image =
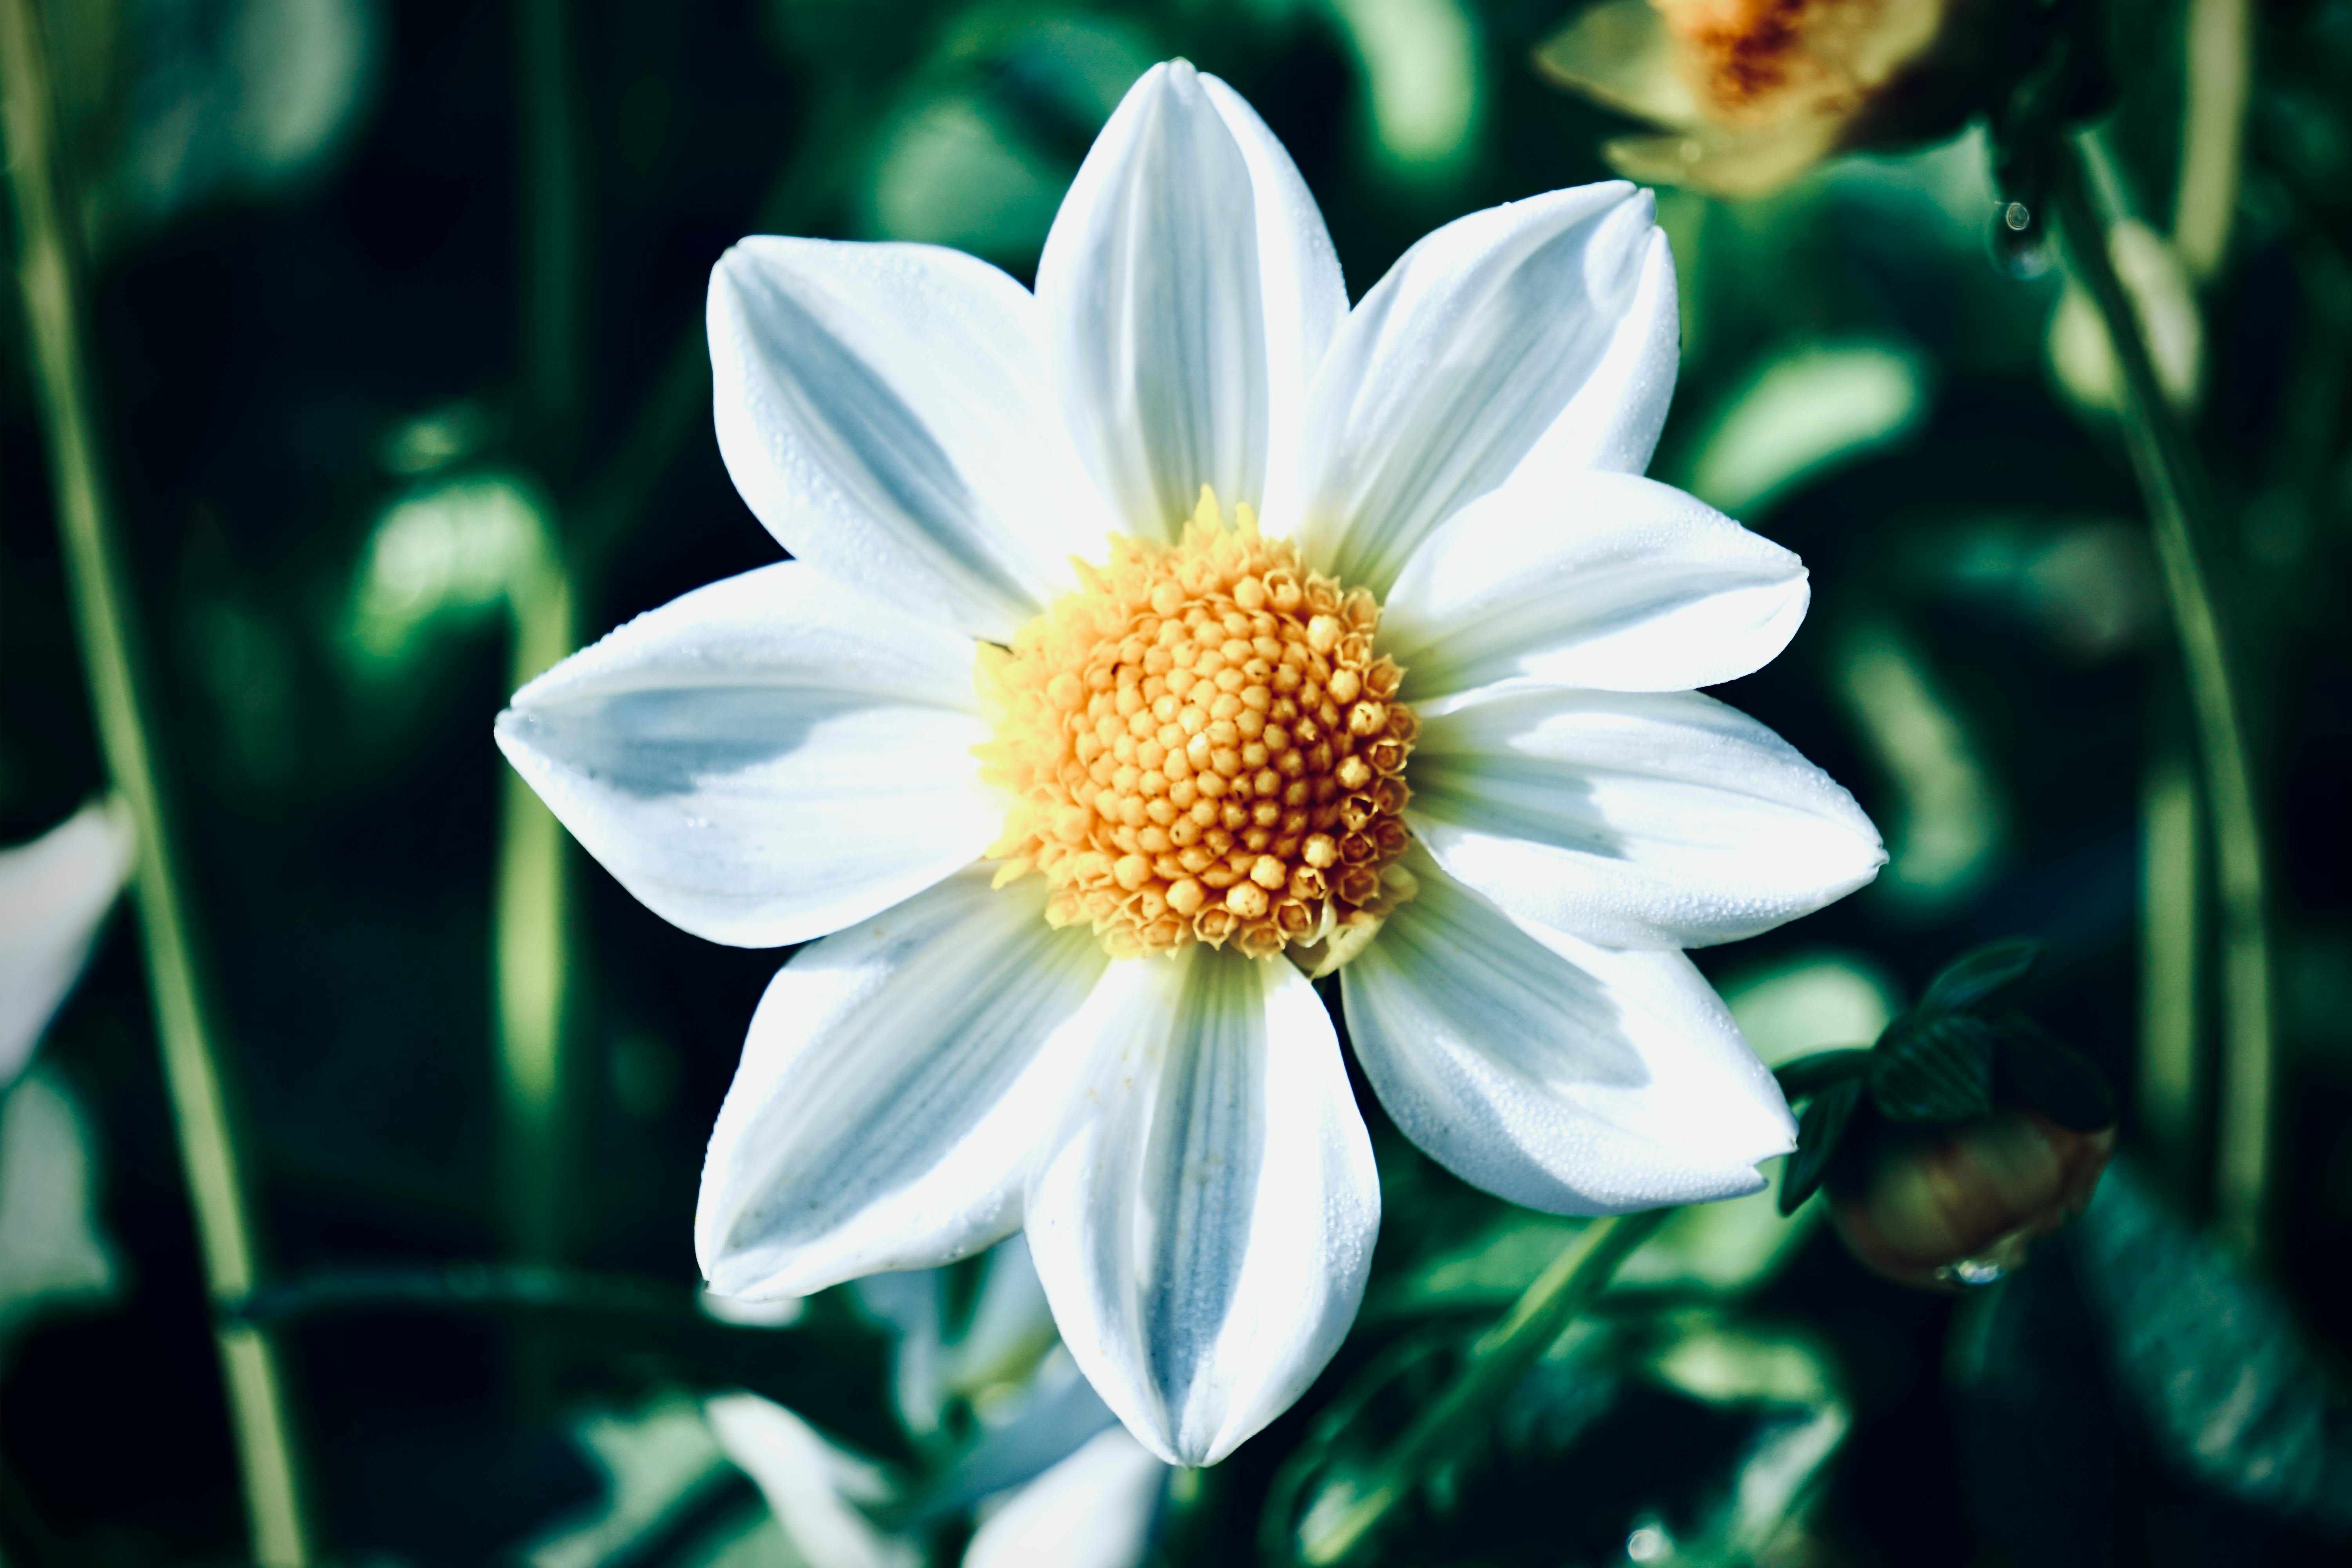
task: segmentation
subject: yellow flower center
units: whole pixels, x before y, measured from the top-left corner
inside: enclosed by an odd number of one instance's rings
[[[1047,918],[1057,925],[1087,922],[1114,956],[1171,953],[1194,942],[1268,958],[1290,947],[1308,968],[1327,972],[1368,936],[1409,879],[1388,869],[1405,847],[1403,769],[1418,723],[1396,696],[1402,671],[1373,647],[1380,610],[1372,595],[1307,570],[1289,542],[1263,539],[1246,504],[1229,528],[1208,488],[1176,546],[1118,538],[1104,569],[1077,565],[1082,584],[1020,630],[1010,650],[983,647],[977,679],[996,734],[980,752],[984,776],[1014,797],[1003,836],[988,855],[1002,861],[999,886],[1035,869],[1052,885]]]

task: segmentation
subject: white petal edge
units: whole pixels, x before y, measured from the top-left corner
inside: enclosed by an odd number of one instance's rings
[[[974,636],[1002,642],[1071,582],[1068,557],[1103,558],[1108,518],[1066,438],[1045,371],[1035,300],[1013,279],[977,258],[941,247],[758,237],[735,245],[714,268],[707,300],[716,425],[721,453],[744,500],[785,548],[845,583]]]
[[[1087,1003],[1109,961],[1088,931],[1048,926],[1042,878],[992,889],[990,866],[975,867],[859,925],[803,950],[775,976],[753,1017],[740,1065],[712,1132],[695,1221],[698,1259],[715,1291],[757,1299],[802,1294],[878,1270],[928,1268],[972,1254],[1018,1226],[1023,1184],[1046,1130],[1063,1115],[1083,1058],[1058,1042]]]
[[[710,584],[636,618],[525,686],[497,721],[497,740],[511,763],[587,850],[646,907],[692,934],[739,946],[782,946],[835,931],[895,904],[975,859],[1002,826],[1003,805],[981,783],[971,748],[987,737],[973,683],[974,645],[961,635],[853,591],[806,563],[784,563]]]
[[[812,1568],[919,1568],[923,1557],[917,1543],[882,1531],[860,1506],[887,1500],[891,1490],[881,1468],[842,1449],[790,1410],[752,1394],[731,1394],[707,1399],[703,1411],[722,1450],[754,1481],[780,1528]]]
[[[89,805],[37,839],[0,851],[0,1089],[15,1080],[29,1060],[41,1036],[79,976],[100,923],[132,869],[135,845],[128,810],[120,801]]]
[[[1614,693],[1538,688],[1487,695],[1425,722],[1412,760],[1408,826],[1443,868],[1519,920],[1607,946],[1682,949],[1750,937],[1832,902],[1869,881],[1887,858],[1877,833],[1850,795],[1761,723],[1698,693]]]
[[[1630,691],[1685,690],[1737,679],[1762,667],[1782,652],[1801,625],[1811,598],[1807,573],[1798,557],[1679,490],[1633,475],[1588,471],[1550,489],[1514,483],[1475,500],[1436,528],[1412,555],[1382,607],[1381,644],[1407,670],[1407,698],[1425,718],[1444,710],[1447,699],[1507,680]]]
[[[1173,958],[1120,961],[1108,970],[1079,1027],[1094,1043],[1084,1090],[1034,1173],[1025,1203],[1029,1245],[1066,1344],[1100,1395],[1145,1447],[1169,1463],[1202,1466],[1223,1458],[1297,1399],[1340,1344],[1360,1304],[1380,1217],[1379,1179],[1328,1014],[1309,984],[1288,963],[1193,948]]]
[[[1311,397],[1299,490],[1268,497],[1268,531],[1293,533],[1318,567],[1382,595],[1428,531],[1469,501],[1515,478],[1543,488],[1587,468],[1637,472],[1646,466],[1671,399],[1680,338],[1672,258],[1648,193],[1618,181],[1568,189],[1472,214],[1427,235],[1358,303],[1323,360]]]
[[[1169,1468],[1121,1426],[1105,1431],[1015,1493],[985,1518],[971,1540],[961,1568],[1137,1568],[1144,1562],[1165,1490]]]
[[[1061,410],[1082,459],[1116,510],[1121,532],[1172,541],[1207,483],[1226,506],[1262,501],[1271,416],[1268,326],[1285,307],[1268,303],[1251,162],[1192,66],[1181,60],[1153,66],[1129,90],[1085,158],[1049,231],[1037,270],[1037,296]]]
[[[1764,1185],[1756,1163],[1793,1149],[1795,1127],[1780,1091],[1705,979],[1681,952],[1609,950],[1518,922],[1418,855],[1419,895],[1389,918],[1376,939],[1340,973],[1350,1041],[1382,1104],[1409,1138],[1461,1179],[1516,1204],[1556,1214],[1610,1214],[1743,1195]]]
[[[1318,207],[1289,155],[1254,109],[1224,81],[1203,72],[1200,84],[1237,142],[1251,174],[1265,322],[1268,406],[1266,491],[1297,488],[1297,470],[1305,458],[1305,421],[1313,378],[1349,310],[1342,269]]]

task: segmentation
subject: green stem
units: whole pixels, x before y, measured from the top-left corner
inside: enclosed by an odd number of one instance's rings
[[[509,1215],[518,1252],[529,1261],[550,1262],[561,1254],[562,1176],[570,1152],[564,1134],[567,1091],[564,1052],[570,942],[569,852],[562,827],[520,775],[507,769],[504,782],[494,924],[494,952],[501,1098],[507,1112]],[[541,561],[509,587],[515,635],[512,681],[518,688],[571,652],[574,639],[573,594],[549,537]]]
[[[391,1309],[446,1311],[509,1311],[654,1319],[725,1332],[771,1332],[767,1328],[743,1329],[701,1313],[694,1289],[662,1280],[595,1274],[541,1266],[461,1263],[442,1265],[322,1270],[268,1286],[235,1306],[235,1317],[261,1326],[342,1312],[374,1312]]]
[[[5,97],[9,178],[16,208],[19,272],[33,360],[33,381],[47,439],[67,573],[100,742],[111,781],[131,810],[138,839],[134,887],[164,1071],[209,1289],[215,1306],[241,1300],[254,1289],[257,1272],[253,1230],[229,1113],[179,891],[132,638],[129,594],[99,454],[77,277],[47,59],[35,0],[0,0],[0,97]],[[215,1330],[237,1446],[255,1558],[265,1568],[299,1568],[310,1559],[304,1508],[276,1348],[257,1327],[218,1316]]]
[[[2184,45],[2186,83],[2179,174],[2173,228],[2174,244],[2190,275],[2200,282],[2214,274],[2225,256],[2237,198],[2252,63],[2251,0],[2190,0]]]
[[[568,458],[577,427],[583,365],[582,182],[570,62],[568,0],[517,0],[515,14],[520,183],[520,358],[531,432],[544,455]]]
[[[2245,715],[2242,643],[2230,625],[2217,587],[2223,544],[2201,463],[2158,385],[2137,314],[2112,263],[2105,224],[2092,204],[2083,151],[2072,141],[2062,147],[2051,194],[2069,263],[2103,317],[2122,373],[2126,447],[2150,510],[2157,549],[2184,658],[2216,858],[2224,1040],[2216,1144],[2215,1223],[2222,1240],[2241,1260],[2254,1260],[2261,1251],[2267,1208],[2277,1070],[2264,845]]]
[[[2197,1045],[2201,1007],[2199,962],[2203,943],[2202,844],[2196,778],[2176,742],[2167,746],[2151,764],[2143,786],[2140,1048],[2136,1089],[2141,1130],[2166,1176],[2186,1194],[2201,1085]]]
[[[506,1139],[508,1210],[515,1247],[527,1261],[551,1262],[562,1251],[562,1196],[568,1186],[570,1083],[566,1024],[572,939],[569,902],[569,849],[560,825],[520,777],[504,769],[493,936],[500,1094]],[[581,412],[583,297],[582,174],[570,61],[570,0],[515,0],[520,193],[520,375],[529,439],[546,472],[561,474],[575,451]],[[575,595],[562,538],[541,499],[541,549],[508,589],[515,632],[512,683],[518,687],[573,650]]]
[[[1371,1468],[1368,1480],[1340,1508],[1313,1512],[1299,1531],[1299,1558],[1317,1566],[1339,1563],[1358,1548],[1393,1509],[1409,1496],[1420,1478],[1445,1458],[1501,1396],[1520,1381],[1573,1321],[1598,1299],[1622,1265],[1676,1211],[1669,1208],[1596,1220],[1579,1234],[1520,1297],[1504,1319],[1477,1341],[1462,1373]]]

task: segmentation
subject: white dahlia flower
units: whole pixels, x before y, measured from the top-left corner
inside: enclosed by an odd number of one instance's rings
[[[1108,1405],[1153,1453],[1185,1465],[1220,1459],[1294,1401],[1340,1343],[1360,1302],[1381,1211],[1374,1161],[1317,977],[1334,972],[1358,1062],[1404,1133],[1465,1179],[1520,1204],[1563,1214],[1624,1211],[1748,1193],[1793,1136],[1786,1104],[1682,948],[1751,936],[1862,886],[1885,855],[1852,797],[1768,730],[1692,689],[1753,671],[1786,646],[1809,600],[1797,558],[1641,472],[1667,411],[1678,345],[1672,263],[1647,195],[1618,183],[1559,191],[1462,218],[1420,241],[1352,310],[1319,212],[1279,143],[1228,86],[1172,61],[1133,87],[1087,157],[1048,237],[1034,293],[972,257],[928,246],[750,238],[715,268],[708,309],[720,447],[745,500],[796,559],[708,586],[634,621],[520,690],[497,727],[505,753],[591,852],[655,912],[707,939],[752,947],[807,942],[767,991],[710,1145],[696,1224],[699,1259],[716,1291],[764,1298],[961,1257],[1024,1227],[1064,1341]]]

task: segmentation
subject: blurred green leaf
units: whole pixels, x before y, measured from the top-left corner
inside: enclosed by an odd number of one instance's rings
[[[1860,342],[1796,348],[1767,362],[1718,409],[1693,466],[1690,489],[1703,500],[1734,515],[1754,512],[1801,479],[1904,438],[1917,426],[1926,410],[1927,386],[1925,365],[1914,353],[1885,342]]]
[[[2041,943],[2024,937],[1998,940],[1973,950],[1939,970],[1924,991],[1917,1010],[1922,1014],[1947,1013],[1968,1008],[2022,977],[2038,961],[2043,951]]]
[[[1894,983],[1874,962],[1857,954],[1806,953],[1760,967],[1735,971],[1720,979],[1717,989],[1759,1059],[1775,1068],[1801,1056],[1829,1047],[1864,1047],[1875,1041],[1899,1009]]]
[[[1775,1076],[1785,1096],[1792,1101],[1815,1095],[1846,1080],[1867,1074],[1874,1058],[1868,1048],[1846,1048],[1813,1053],[1785,1063],[1775,1068]]]
[[[582,1516],[561,1523],[519,1553],[530,1568],[594,1568],[628,1558],[734,1475],[698,1405],[681,1394],[663,1394],[633,1411],[602,1411],[584,1415],[572,1425],[572,1438],[604,1479],[604,1497]]]
[[[1381,166],[1416,181],[1440,178],[1457,169],[1476,152],[1474,138],[1484,107],[1476,22],[1461,0],[1330,0],[1331,10],[1351,45],[1366,80],[1371,136]]]
[[[1815,1482],[1851,1426],[1835,1368],[1819,1344],[1709,1310],[1580,1321],[1497,1401],[1489,1416],[1438,1457],[1378,1540],[1343,1560],[1436,1568],[1623,1561],[1631,1545],[1635,1560],[1732,1564],[1760,1560],[1801,1513]],[[1322,1414],[1276,1479],[1261,1522],[1260,1549],[1265,1562],[1298,1561],[1299,1544],[1351,1505],[1373,1477],[1373,1459],[1463,1367],[1461,1339],[1434,1330],[1397,1343]]]
[[[2091,1131],[2115,1125],[2118,1115],[2115,1093],[2103,1070],[2088,1058],[2022,1015],[2010,1014],[1998,1018],[1998,1063],[2001,1075],[2025,1102],[2062,1126],[2079,1131]]]
[[[2114,1373],[2166,1459],[2184,1473],[2259,1509],[2341,1533],[2352,1533],[2352,1409],[2337,1379],[2315,1355],[2285,1306],[2159,1206],[2131,1165],[2124,1163],[2109,1172],[2075,1233],[2074,1247],[2086,1295],[2105,1322]]]
[[[1864,1080],[1853,1077],[1833,1086],[1816,1096],[1800,1116],[1797,1150],[1788,1158],[1780,1192],[1779,1209],[1783,1215],[1792,1215],[1819,1188],[1839,1144],[1864,1099]]]

